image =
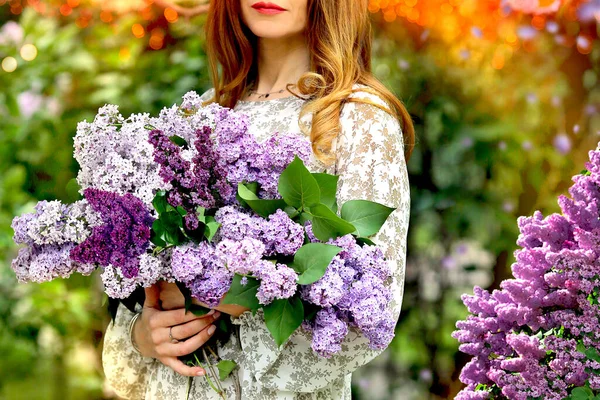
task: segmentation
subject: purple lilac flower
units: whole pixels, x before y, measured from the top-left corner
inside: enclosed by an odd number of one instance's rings
[[[298,135],[284,134],[275,134],[262,144],[260,154],[253,160],[254,167],[258,169],[257,178],[261,188],[260,197],[265,198],[279,198],[280,196],[277,189],[279,178],[284,169],[292,162],[296,155],[305,162],[309,160],[312,152],[309,141],[305,140],[298,140]]]
[[[14,218],[11,226],[15,233],[13,238],[16,244],[41,245],[49,244],[56,245],[74,243],[79,244],[91,234],[92,227],[99,225],[101,221],[99,214],[95,212],[86,200],[82,200],[66,206],[59,201],[41,201],[35,205],[35,213],[20,216]]]
[[[265,251],[265,247],[263,243],[253,238],[246,238],[241,241],[233,241],[229,239],[223,240],[217,244],[216,251],[216,255],[226,267],[233,273],[241,275],[247,275],[252,273],[256,266],[260,263]]]
[[[66,278],[75,272],[88,272],[89,267],[81,265],[70,258],[70,251],[75,245],[71,243],[59,245],[34,245],[25,247],[20,249],[16,258],[12,261],[11,266],[15,273],[19,282],[25,283],[32,282],[40,283],[50,281],[57,278]]]
[[[296,223],[283,211],[279,209],[273,214],[269,216],[268,221],[263,221],[262,226],[261,239],[266,247],[266,256],[278,254],[283,255],[293,255],[303,245],[304,239],[304,230],[302,226]]]
[[[111,266],[106,266],[103,271],[101,277],[104,287],[104,289],[108,296],[112,298],[123,299],[128,298],[135,290],[137,286],[136,279],[124,277],[122,270],[119,268],[115,268]]]
[[[219,240],[228,239],[236,241],[241,241],[245,238],[261,239],[262,226],[265,220],[257,216],[252,216],[245,212],[239,210],[233,206],[227,206],[219,209],[215,215],[215,220],[222,225],[221,226],[218,232]]]
[[[270,304],[273,300],[280,299],[286,299],[291,297],[296,293],[298,276],[296,272],[285,264],[275,264],[269,261],[261,260],[255,267],[253,271],[253,275],[260,280],[260,286],[256,295],[260,304],[265,305]]]
[[[18,255],[11,264],[20,282],[44,282],[59,278],[66,278],[76,271],[88,276],[96,267],[90,264],[81,264],[70,259],[70,251],[90,235],[94,227],[101,223],[100,215],[93,210],[86,199],[69,205],[65,205],[58,201],[41,201],[35,207],[35,212],[14,218],[11,226],[15,233],[13,238],[16,244],[23,244],[27,246],[20,249]]]
[[[502,281],[500,288],[492,293],[475,286],[474,295],[463,295],[463,301],[471,314],[466,320],[457,322],[457,330],[452,334],[460,343],[460,350],[475,357],[464,367],[459,378],[468,386],[456,397],[460,399],[487,398],[488,392],[475,389],[479,383],[499,389],[503,398],[518,399],[562,399],[567,397],[573,387],[583,386],[587,380],[595,392],[600,391],[600,379],[589,373],[600,366],[577,349],[579,345],[587,349],[600,350],[600,311],[596,289],[600,284],[598,273],[600,266],[598,232],[600,225],[600,151],[592,151],[587,166],[589,174],[576,176],[569,191],[572,197],[560,196],[559,201],[562,213],[545,218],[537,211],[532,218],[519,218],[520,235],[517,243],[524,248],[515,252],[516,261],[511,268],[515,278]]]
[[[312,348],[316,353],[323,357],[328,358],[341,350],[341,343],[348,333],[348,324],[338,317],[334,308],[324,308],[317,313],[314,323],[311,329],[313,333]]]
[[[120,195],[93,189],[86,189],[84,193],[87,200],[95,211],[99,213],[103,221],[102,225],[94,227],[90,236],[83,242],[75,247],[71,252],[72,259],[83,264],[98,264],[102,266],[110,265],[120,268],[124,277],[133,278],[137,276],[139,271],[139,258],[149,246],[150,231],[153,220],[145,204],[139,199],[130,194]]]
[[[153,160],[153,146],[144,139],[147,135],[146,126],[150,119],[148,114],[134,114],[127,118],[120,115],[117,106],[107,105],[100,109],[93,122],[84,121],[79,123],[74,141],[74,156],[81,168],[76,179],[82,189],[81,193],[88,188],[114,192],[121,195],[130,193],[139,198],[150,207],[156,191],[170,188],[159,176],[159,165]]]
[[[190,290],[193,297],[210,307],[215,307],[219,305],[222,298],[230,288],[234,273],[228,270],[216,253],[215,246],[207,242],[201,242],[199,245],[191,244],[179,247],[173,252],[172,269],[173,267],[173,276],[178,280],[183,281]]]
[[[319,306],[331,308],[346,323],[350,326],[358,328],[363,335],[369,339],[369,346],[373,349],[383,349],[388,346],[393,338],[396,321],[389,307],[392,297],[390,290],[386,285],[386,281],[391,278],[391,270],[380,248],[373,246],[360,246],[352,235],[347,235],[328,242],[333,245],[339,246],[342,250],[332,261],[322,278],[315,283],[301,287],[301,295],[302,299]],[[311,225],[307,224],[305,229],[310,238]],[[322,340],[317,338],[312,340]]]
[[[344,266],[344,260],[337,255],[328,267],[323,277],[313,284],[301,286],[301,295],[302,299],[309,302],[322,307],[329,307],[337,305],[344,296],[348,290],[348,285],[340,275],[340,271]]]
[[[174,207],[182,206],[186,211],[194,213],[197,206],[208,208],[215,206],[215,200],[210,191],[206,186],[211,174],[207,171],[196,169],[192,169],[192,163],[184,159],[182,155],[182,148],[174,143],[161,131],[154,130],[149,133],[149,141],[154,147],[154,159],[160,166],[160,175],[166,183],[170,184],[173,188],[167,193],[167,202]],[[204,173],[204,175],[197,176],[198,173]]]

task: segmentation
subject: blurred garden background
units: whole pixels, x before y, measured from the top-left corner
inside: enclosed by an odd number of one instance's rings
[[[458,352],[458,342],[450,336],[456,321],[468,315],[459,295],[472,292],[474,285],[492,289],[509,276],[518,233],[516,218],[540,210],[547,214],[557,211],[556,197],[570,187],[572,176],[582,171],[588,153],[600,140],[600,0],[371,0],[370,9],[375,26],[374,73],[406,103],[417,129],[417,144],[409,166],[412,189],[412,211],[403,309],[392,344],[385,354],[355,374],[352,396],[356,399],[451,399],[462,387],[457,376],[469,357]],[[175,103],[189,90],[202,92],[210,87],[204,44],[204,8],[197,2],[177,3],[147,0],[0,0],[0,399],[115,399],[103,379],[100,359],[103,333],[109,319],[99,277],[79,277],[37,285],[18,285],[9,264],[16,253],[10,226],[13,216],[30,211],[37,201],[56,199],[69,202],[79,199],[75,178],[78,167],[71,154],[77,121],[93,119],[98,108],[107,103],[119,104],[121,113],[156,112]]]

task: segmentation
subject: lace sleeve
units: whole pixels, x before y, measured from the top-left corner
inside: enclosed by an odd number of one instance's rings
[[[152,358],[147,358],[142,356],[134,349],[130,339],[128,330],[129,324],[134,314],[120,303],[115,320],[110,323],[105,333],[102,357],[103,368],[107,380],[118,396],[124,399],[140,399],[145,398],[147,380],[150,374],[150,369],[156,361]]]
[[[336,146],[337,161],[333,172],[340,176],[338,199],[340,205],[350,199],[362,199],[376,201],[396,208],[374,239],[384,252],[394,271],[393,277],[388,283],[394,295],[390,307],[395,318],[399,317],[403,294],[406,244],[410,203],[408,178],[404,154],[403,140],[399,123],[394,117],[372,105],[350,102],[344,106],[341,115],[342,130]],[[297,330],[284,345],[278,349],[265,326],[263,313],[259,312],[254,316],[247,312],[234,322],[240,325],[240,334],[244,357],[244,367],[252,374],[251,380],[264,388],[292,392],[313,392],[341,387],[340,383],[349,378],[349,374],[381,353],[370,349],[366,338],[352,328],[342,345],[342,351],[328,359],[317,356],[311,348],[312,335],[302,329]],[[382,100],[374,95],[371,100],[383,104]],[[330,392],[324,398],[333,398]]]

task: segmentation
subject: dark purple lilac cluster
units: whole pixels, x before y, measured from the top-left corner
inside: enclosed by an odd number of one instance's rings
[[[346,335],[349,327],[357,328],[367,338],[372,349],[385,349],[394,337],[395,321],[389,307],[392,295],[385,283],[391,276],[391,270],[380,248],[373,246],[360,246],[351,234],[327,242],[340,247],[342,251],[334,258],[321,279],[311,285],[301,286],[301,299],[321,307],[313,324],[303,324],[313,331],[312,349],[323,357],[330,357],[341,349],[342,342]],[[306,225],[308,237],[313,237],[310,224]]]
[[[463,301],[471,314],[466,320],[457,322],[457,330],[452,335],[461,343],[460,350],[474,357],[463,369],[460,378],[467,386],[456,398],[465,399],[503,398],[525,400],[541,398],[555,400],[566,398],[573,388],[585,386],[598,393],[600,386],[600,309],[600,151],[591,151],[586,173],[574,177],[574,185],[568,190],[572,197],[561,196],[558,201],[563,213],[544,218],[539,211],[531,217],[521,217],[518,222],[521,233],[517,242],[523,248],[515,252],[516,260],[512,267],[514,278],[502,282],[499,289],[491,293],[478,287],[474,288],[474,295],[463,295]]]
[[[147,207],[141,200],[130,194],[120,195],[113,193],[89,188],[84,191],[84,196],[95,212],[99,213],[102,220],[102,224],[93,228],[90,236],[71,250],[71,258],[79,263],[106,266],[110,265],[119,268],[125,278],[133,278],[137,276],[139,271],[140,256],[145,253],[150,244],[150,237],[153,220]]]
[[[211,137],[211,130],[208,126],[197,130],[193,143],[195,150],[191,160],[186,160],[184,149],[172,141],[162,131],[154,130],[149,133],[149,141],[154,147],[154,159],[160,166],[160,175],[166,183],[171,185],[172,189],[167,192],[167,202],[174,207],[183,207],[187,213],[185,220],[186,227],[190,230],[198,229],[199,222],[196,216],[197,207],[212,208],[222,205],[225,198],[228,202],[234,195],[234,189],[227,181],[227,174],[218,155],[215,150]]]

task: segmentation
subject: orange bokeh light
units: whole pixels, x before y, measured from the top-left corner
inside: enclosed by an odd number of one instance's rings
[[[164,15],[168,22],[173,23],[177,21],[178,19],[178,14],[176,10],[167,7],[164,11]]]
[[[133,35],[137,38],[141,38],[145,36],[145,30],[143,26],[141,24],[137,23],[132,26],[132,31]]]

